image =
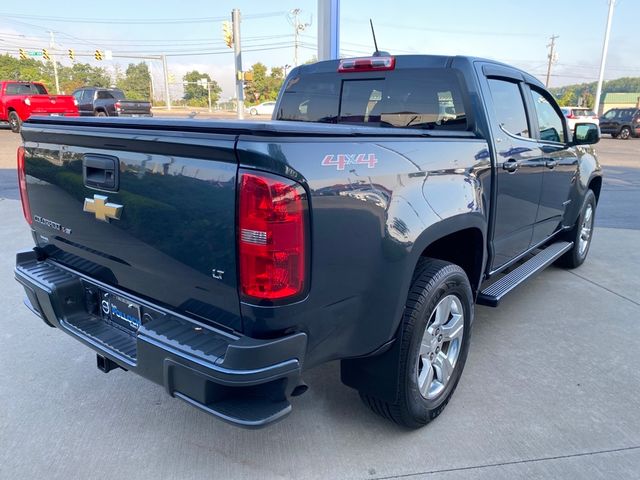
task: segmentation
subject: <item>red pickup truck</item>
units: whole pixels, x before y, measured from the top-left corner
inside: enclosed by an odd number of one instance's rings
[[[33,115],[62,116],[79,116],[77,102],[73,96],[67,95],[50,95],[43,84],[35,82],[9,81],[0,81],[0,123],[8,122],[13,132],[18,133],[23,122]]]

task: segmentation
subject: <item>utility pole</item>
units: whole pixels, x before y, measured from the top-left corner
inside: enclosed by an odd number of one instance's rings
[[[233,9],[232,12],[233,39],[235,62],[236,86],[237,108],[237,119],[244,119],[244,87],[242,66],[241,51],[240,26],[240,9]]]
[[[289,21],[294,28],[294,66],[298,66],[298,58],[299,38],[299,34],[312,24],[310,23],[300,23],[299,16],[303,10],[297,8],[290,11],[289,16]]]
[[[606,29],[605,34],[602,52],[600,68],[595,100],[594,107],[596,114],[600,115],[600,101],[602,90],[605,66],[612,20],[615,4],[615,0],[609,0],[609,6]]]
[[[554,34],[550,37],[551,42],[547,46],[550,50],[548,56],[548,66],[547,70],[545,86],[548,87],[549,85],[551,71],[552,63],[556,62],[555,47],[555,40],[560,37]]]
[[[57,66],[57,62],[55,56],[55,54],[53,54],[53,50],[55,49],[54,31],[49,31],[50,35],[50,49],[52,50],[52,60],[54,73],[56,92],[56,94],[60,94],[59,80]]]
[[[169,81],[168,70],[167,65],[166,56],[167,55],[163,54],[161,55],[163,67],[164,84],[165,88],[166,102],[167,110],[171,111],[171,104],[169,86]]]
[[[207,81],[207,85],[208,101],[208,110],[210,114],[212,111],[211,92],[211,83],[208,79]]]

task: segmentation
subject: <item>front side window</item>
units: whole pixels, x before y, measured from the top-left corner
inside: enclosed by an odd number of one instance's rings
[[[509,133],[516,136],[526,137],[530,137],[530,133],[522,96],[518,84],[507,81],[495,79],[489,79],[488,82],[494,106],[497,121],[502,128]]]
[[[539,92],[531,88],[532,98],[539,127],[540,135],[540,140],[562,143],[565,143],[564,128],[562,118],[548,99]]]

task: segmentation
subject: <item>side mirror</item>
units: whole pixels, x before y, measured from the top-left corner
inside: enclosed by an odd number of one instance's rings
[[[576,123],[574,131],[573,145],[589,145],[598,143],[600,139],[600,130],[598,125],[591,123]]]

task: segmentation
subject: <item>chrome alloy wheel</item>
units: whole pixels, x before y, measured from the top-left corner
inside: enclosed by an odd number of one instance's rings
[[[581,226],[578,249],[580,257],[584,256],[590,241],[592,233],[594,219],[593,210],[593,206],[590,204],[588,204],[584,214],[584,218]]]
[[[464,311],[460,299],[454,295],[447,295],[438,303],[427,324],[420,345],[417,363],[417,382],[421,395],[428,400],[435,398],[445,389],[452,375],[461,350],[464,325]]]

